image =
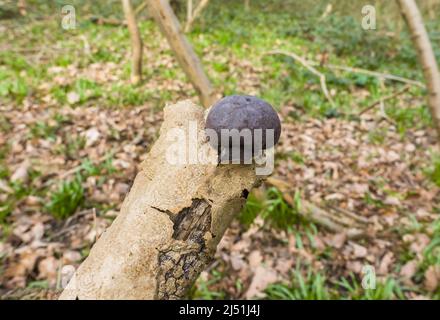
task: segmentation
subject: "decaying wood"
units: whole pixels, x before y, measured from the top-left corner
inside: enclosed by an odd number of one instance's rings
[[[167,39],[181,67],[194,87],[200,98],[202,104],[206,107],[211,106],[216,100],[215,93],[208,78],[203,70],[202,66],[197,56],[192,47],[182,32],[179,22],[167,0],[150,0],[148,3],[149,9],[156,22]]]
[[[362,238],[370,236],[368,230],[371,226],[370,221],[345,210],[337,208],[331,208],[332,212],[328,212],[313,204],[307,201],[302,199],[299,206],[295,205],[295,201],[290,191],[290,186],[286,181],[272,177],[266,179],[266,184],[276,187],[282,194],[284,199],[288,204],[297,209],[299,215],[323,227],[332,232],[339,233],[345,233],[348,239],[354,239]]]
[[[136,20],[135,14],[132,7],[130,0],[122,0],[122,4],[125,17],[130,35],[131,40],[132,58],[131,77],[131,81],[133,84],[137,84],[141,81],[142,69],[142,41]]]
[[[209,144],[204,134],[205,110],[189,101],[185,101],[164,108],[164,118],[159,137],[143,163],[131,189],[124,202],[119,214],[112,224],[101,236],[91,250],[90,255],[80,266],[59,299],[175,299],[182,298],[200,273],[212,259],[217,245],[233,217],[245,203],[248,192],[260,182],[253,165],[217,165],[218,154]],[[196,148],[209,160],[209,164],[170,164],[167,158],[171,142],[169,134],[177,128],[183,130],[186,136],[192,132],[190,122],[197,124]]]
[[[440,140],[440,74],[433,50],[428,34],[424,25],[422,17],[415,0],[397,0],[402,14],[407,24],[411,34],[413,42],[417,50],[419,60],[423,69],[424,76],[426,80],[429,97],[428,98],[428,104],[433,121]]]

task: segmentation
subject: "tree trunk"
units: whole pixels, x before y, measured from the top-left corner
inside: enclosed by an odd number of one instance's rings
[[[209,1],[210,0],[201,0],[194,11],[191,15],[191,17],[187,22],[184,29],[185,32],[190,32],[193,24],[194,22],[198,17],[207,5],[208,5]]]
[[[244,3],[245,11],[250,11],[250,0],[244,0]]]
[[[433,50],[425,27],[423,23],[422,17],[415,1],[413,0],[397,0],[402,14],[408,26],[415,46],[417,50],[419,60],[422,66],[427,85],[428,93],[429,94],[428,103],[433,121],[438,133],[438,137],[440,140],[440,74]]]
[[[122,0],[122,5],[131,39],[132,55],[131,83],[136,84],[141,81],[142,69],[142,41],[138,27],[136,22],[136,18],[130,0]]]
[[[187,25],[192,18],[193,8],[193,1],[191,0],[187,0],[187,17],[186,21]]]
[[[205,136],[204,110],[187,100],[173,105],[167,106],[164,111],[164,122],[160,131],[160,136],[143,163],[131,189],[122,206],[120,213],[109,228],[102,234],[61,295],[59,299],[176,299],[183,298],[200,273],[212,260],[217,245],[234,216],[242,208],[251,189],[259,183],[254,165],[217,165],[218,154],[209,144]],[[183,142],[173,141],[177,146],[186,146],[187,156],[191,158],[198,151],[204,154],[209,163],[201,164],[189,159],[189,163],[170,164],[170,137],[185,138]]]
[[[169,43],[180,65],[186,74],[199,96],[202,104],[206,107],[210,106],[216,101],[215,93],[208,78],[204,72],[201,64],[193,49],[184,35],[183,34],[179,23],[167,0],[150,0],[149,5],[150,11]]]

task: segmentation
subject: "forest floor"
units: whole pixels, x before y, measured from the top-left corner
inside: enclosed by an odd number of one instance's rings
[[[283,133],[276,151],[276,168],[271,180],[250,195],[246,206],[222,239],[214,261],[200,276],[189,295],[193,299],[440,299],[440,154],[426,105],[426,91],[417,84],[408,84],[328,68],[329,64],[369,69],[423,82],[407,33],[390,30],[364,31],[358,19],[335,14],[322,18],[319,6],[306,18],[292,14],[276,1],[258,2],[249,16],[236,2],[226,6],[214,1],[188,35],[216,88],[222,94],[248,94],[260,96],[276,107],[282,119]],[[0,38],[0,298],[54,298],[64,284],[64,278],[85,259],[95,241],[115,217],[142,161],[158,134],[164,104],[188,98],[197,103],[197,98],[156,26],[150,20],[142,19],[140,25],[144,42],[144,81],[138,86],[129,85],[130,63],[129,35],[125,27],[116,25],[99,25],[90,21],[89,16],[101,12],[99,6],[77,11],[79,24],[76,30],[62,30],[57,9],[47,5],[46,11],[54,14],[43,18],[40,11],[30,9],[28,16],[9,20],[1,17]],[[346,231],[354,226],[345,224],[345,229],[330,230],[314,219],[301,214],[304,203],[311,203],[331,215],[347,218],[362,230],[362,235],[353,238]],[[317,77],[288,56],[267,54],[276,49],[293,52],[319,64],[317,69],[326,76],[332,102],[323,94]],[[439,53],[440,23],[428,22],[435,49]]]

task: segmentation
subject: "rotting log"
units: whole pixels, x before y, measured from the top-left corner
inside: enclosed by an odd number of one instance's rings
[[[200,98],[201,103],[206,107],[211,106],[216,100],[215,92],[211,84],[202,67],[202,65],[192,47],[182,32],[179,22],[167,0],[148,0],[148,7],[150,12],[166,38],[176,57],[178,62],[192,84]]]
[[[164,122],[161,127],[159,137],[144,161],[129,193],[123,203],[120,213],[109,228],[103,233],[91,250],[89,256],[80,266],[61,295],[59,299],[178,299],[184,297],[200,273],[212,260],[217,245],[234,216],[240,211],[250,190],[261,182],[256,174],[254,165],[218,164],[218,154],[210,145],[205,136],[205,109],[188,101],[184,101],[164,108]],[[193,161],[171,164],[169,160],[170,148],[174,141],[170,141],[170,134],[177,129],[195,143],[196,149],[206,157],[202,165]]]

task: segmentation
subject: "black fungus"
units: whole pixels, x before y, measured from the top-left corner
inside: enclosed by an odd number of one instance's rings
[[[244,153],[253,156],[259,154],[262,150],[270,148],[278,142],[281,132],[281,124],[278,116],[276,112],[270,104],[254,96],[238,95],[232,95],[219,100],[211,109],[207,117],[206,124],[206,129],[212,129],[217,135],[217,139],[211,139],[211,145],[221,153],[227,148],[229,149],[229,158],[232,159],[233,150],[240,149],[240,158],[243,159]],[[253,138],[249,141],[249,135],[241,134],[245,128]],[[255,143],[256,136],[259,136],[262,143]],[[230,135],[221,134],[225,128]],[[239,140],[232,137],[239,132]],[[272,129],[273,137],[268,133],[268,129]],[[256,129],[263,129],[257,132]]]

